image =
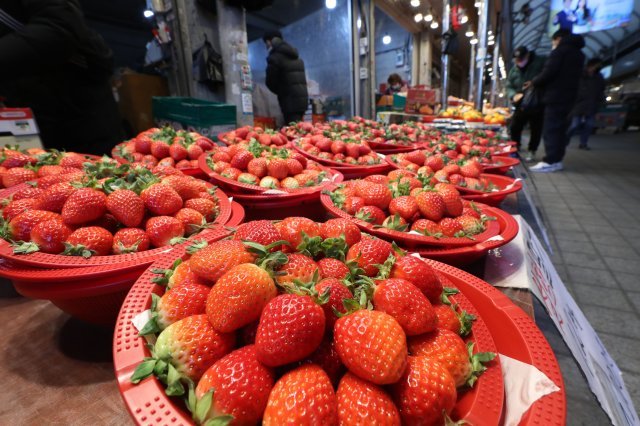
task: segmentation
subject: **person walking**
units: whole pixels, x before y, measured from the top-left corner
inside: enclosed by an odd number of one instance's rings
[[[525,161],[533,161],[537,149],[540,143],[542,133],[543,121],[543,110],[541,107],[530,109],[521,107],[524,94],[523,85],[526,81],[530,81],[534,77],[542,71],[546,58],[538,55],[534,51],[530,51],[524,46],[520,46],[514,52],[514,65],[509,71],[507,82],[507,94],[515,108],[511,121],[510,132],[510,139],[516,142],[519,150],[521,146],[522,131],[528,122],[530,129],[530,136]]]
[[[93,154],[109,153],[112,147],[124,139],[121,122],[111,86],[110,79],[113,69],[112,52],[99,35],[86,26],[78,0],[0,0],[0,95],[7,107],[28,107],[33,110],[44,147]]]
[[[269,52],[267,60],[266,79],[266,84],[270,91],[277,95],[279,104],[286,124],[301,121],[308,106],[308,93],[304,62],[299,56],[298,51],[284,40],[280,31],[271,31],[264,34],[263,39]]]
[[[602,62],[599,58],[593,58],[588,61],[585,69],[580,81],[576,103],[572,111],[572,119],[568,134],[568,143],[570,142],[570,138],[577,133],[580,137],[579,149],[590,150],[588,143],[589,136],[591,135],[595,119],[595,115],[599,108],[605,101],[605,82],[600,70]]]
[[[568,138],[569,116],[576,99],[585,57],[581,50],[585,45],[583,36],[572,34],[564,30],[559,30],[552,35],[552,51],[541,73],[523,85],[524,89],[531,87],[541,91],[544,110],[543,136],[545,149],[545,156],[542,161],[529,169],[533,172],[555,172],[563,169],[563,160]]]

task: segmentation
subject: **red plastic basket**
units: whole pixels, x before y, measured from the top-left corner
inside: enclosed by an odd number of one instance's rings
[[[415,150],[421,144],[417,143],[417,144],[413,143],[409,145],[382,143],[368,141],[369,146],[376,152],[384,154],[392,154],[408,152]]]
[[[266,197],[261,195],[245,194],[232,194],[232,197],[240,203],[245,208],[246,220],[259,220],[263,219],[280,220],[290,216],[303,216],[314,220],[321,221],[325,219],[326,212],[320,201],[320,192],[294,197]]]
[[[518,148],[516,146],[510,145],[509,146],[497,151],[492,153],[492,156],[509,156],[518,152]]]
[[[142,265],[149,265],[160,255],[166,252],[173,250],[180,245],[172,247],[163,247],[136,253],[125,254],[121,255],[99,256],[94,256],[88,259],[80,256],[71,256],[41,253],[37,252],[29,254],[14,254],[13,249],[7,241],[0,239],[0,258],[8,259],[18,265],[35,268],[53,269],[54,268],[77,268],[90,266],[111,265],[125,265],[132,262]],[[216,193],[219,204],[219,214],[214,223],[220,225],[226,224],[229,220],[231,216],[231,202],[226,194],[221,190],[217,188]],[[202,231],[193,238],[198,239],[207,239],[214,238],[217,232],[215,228],[210,228]],[[191,244],[187,242],[185,244]]]
[[[150,281],[154,275],[150,271],[154,268],[169,268],[175,259],[173,255],[161,259],[144,273],[132,288],[124,302],[117,321],[113,349],[114,368],[121,394],[128,409],[137,424],[151,425],[171,423],[192,424],[187,413],[180,403],[168,397],[157,379],[146,380],[138,385],[131,385],[130,378],[137,365],[150,354],[143,339],[139,337],[137,332],[131,321],[136,315],[149,308],[151,301],[151,293],[162,294],[163,289]],[[502,415],[504,395],[504,387],[499,360],[497,359],[489,364],[487,370],[479,379],[475,387],[460,396],[454,412],[457,417],[476,424],[499,424]],[[453,298],[464,309],[477,316],[470,339],[474,341],[477,351],[497,351],[490,330],[485,324],[480,313],[475,308],[472,302],[461,293]]]
[[[520,160],[512,157],[498,156],[491,156],[491,163],[483,164],[484,173],[497,174],[505,175],[511,168],[520,164]]]
[[[491,174],[481,174],[481,178],[485,178],[499,189],[498,191],[486,192],[471,189],[464,187],[456,186],[456,187],[464,199],[476,202],[480,202],[492,206],[497,206],[510,194],[518,191],[522,189],[522,182],[519,180],[504,176]]]
[[[231,227],[235,227],[243,223],[245,216],[245,210],[242,205],[234,201],[232,204],[232,212],[231,216],[229,220],[224,226]]]
[[[500,230],[500,225],[495,221],[491,221],[487,222],[485,231],[479,234],[475,235],[473,240],[469,238],[459,238],[449,237],[437,238],[429,236],[414,234],[377,227],[370,223],[356,218],[335,206],[329,195],[322,194],[320,200],[323,205],[330,215],[343,218],[351,221],[357,225],[362,231],[372,234],[389,241],[393,241],[412,250],[427,246],[470,246],[475,245],[499,234]],[[484,213],[488,213],[487,206],[478,203],[478,207]]]
[[[489,251],[507,244],[517,236],[519,229],[518,222],[509,214],[502,210],[495,208],[487,208],[487,213],[495,218],[500,227],[500,231],[499,235],[501,239],[495,239],[470,246],[460,247],[428,248],[419,248],[413,249],[418,253],[424,257],[456,266],[463,266],[473,262],[485,256]]]
[[[214,181],[218,185],[232,192],[243,192],[257,194],[267,193],[270,197],[274,195],[298,194],[310,194],[320,191],[328,185],[335,183],[343,182],[343,177],[341,173],[333,169],[320,165],[322,170],[329,174],[328,180],[320,185],[310,187],[306,187],[294,189],[279,189],[280,194],[273,194],[274,190],[256,185],[239,182],[235,180],[226,178],[220,174],[213,171],[209,166],[207,161],[208,155],[204,153],[199,159],[200,169]]]

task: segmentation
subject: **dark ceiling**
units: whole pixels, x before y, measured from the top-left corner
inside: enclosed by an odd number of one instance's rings
[[[299,20],[326,6],[324,1],[325,0],[275,0],[271,6],[256,12],[247,12],[246,16],[248,41],[250,42],[258,39],[262,37],[265,31],[274,30],[278,30],[291,23]]]

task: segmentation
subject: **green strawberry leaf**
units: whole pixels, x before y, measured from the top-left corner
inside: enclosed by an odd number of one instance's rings
[[[174,366],[168,363],[167,385],[166,394],[170,396],[175,396],[184,395],[185,391],[184,387],[181,381],[181,377],[180,373],[176,370]]]
[[[13,254],[28,254],[36,252],[40,250],[39,246],[35,243],[31,242],[18,241],[11,244],[11,247],[13,247]]]
[[[458,318],[460,322],[460,329],[459,334],[464,337],[468,335],[471,332],[473,323],[477,318],[473,315],[464,310],[463,310],[458,314]]]
[[[472,369],[471,373],[466,382],[469,387],[473,387],[479,376],[483,374],[487,367],[483,364],[492,361],[496,357],[496,353],[490,352],[481,352],[474,354],[473,349],[474,343],[472,342],[467,343],[467,348]]]
[[[195,407],[195,411],[193,416],[197,423],[202,424],[206,419],[206,417],[210,410],[212,404],[213,394],[215,390],[211,389],[196,402]]]
[[[137,366],[135,370],[130,379],[132,383],[136,384],[153,374],[156,364],[157,360],[154,358],[145,358],[145,360]]]

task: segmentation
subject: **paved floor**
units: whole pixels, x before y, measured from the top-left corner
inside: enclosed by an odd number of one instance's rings
[[[575,137],[566,155],[564,172],[548,174],[532,174],[533,191],[543,215],[553,252],[552,259],[561,277],[623,373],[625,382],[637,409],[640,410],[640,132],[615,135],[594,135],[590,141],[592,151],[578,150]],[[543,314],[539,323],[554,348],[560,362],[569,395],[567,425],[600,425],[610,423],[589,390],[580,370],[550,320]]]

